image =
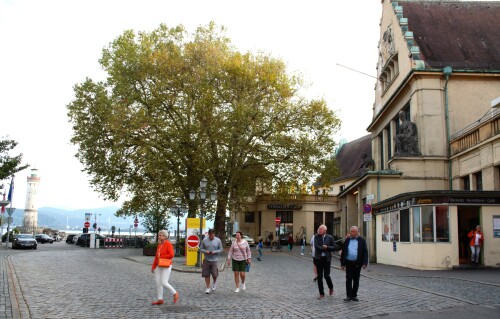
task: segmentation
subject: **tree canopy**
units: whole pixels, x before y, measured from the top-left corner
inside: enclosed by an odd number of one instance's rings
[[[14,175],[14,174],[27,168],[30,166],[26,164],[24,165],[21,164],[22,160],[22,153],[16,156],[10,156],[8,153],[16,147],[18,143],[16,141],[7,139],[0,139],[0,180],[3,180],[9,177]]]
[[[241,53],[232,46],[223,28],[211,23],[190,34],[181,25],[170,29],[163,24],[150,33],[126,31],[103,49],[99,63],[107,74],[106,81],[96,82],[89,78],[74,86],[75,97],[68,105],[68,117],[73,126],[72,143],[78,146],[77,158],[81,161],[94,187],[108,199],[115,200],[125,191],[132,197],[143,196],[141,189],[148,188],[183,199],[189,205],[190,217],[194,215],[201,201],[189,201],[189,190],[199,188],[199,181],[204,177],[208,179],[208,192],[214,189],[217,193],[215,228],[220,235],[224,233],[226,209],[236,210],[243,197],[254,194],[256,182],[264,183],[270,191],[277,185],[291,181],[309,181],[312,174],[320,169],[320,163],[330,155],[335,144],[331,136],[340,128],[340,121],[321,98],[309,100],[300,95],[303,85],[300,76],[289,74],[283,61],[264,54]]]

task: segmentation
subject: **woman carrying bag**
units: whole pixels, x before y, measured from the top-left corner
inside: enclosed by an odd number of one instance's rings
[[[169,240],[166,237],[166,231],[162,230],[158,234],[159,241],[156,254],[153,262],[151,270],[153,274],[154,272],[157,289],[157,295],[158,299],[151,304],[154,305],[160,305],[164,303],[163,296],[163,287],[167,288],[173,295],[173,302],[175,303],[179,300],[179,295],[176,291],[169,283],[169,278],[171,273],[171,269],[172,259],[174,256],[174,252],[173,247]]]
[[[251,253],[249,245],[247,241],[241,238],[243,235],[241,231],[237,231],[236,234],[236,240],[232,244],[229,250],[228,255],[227,265],[228,267],[232,261],[232,266],[236,288],[234,293],[238,293],[240,290],[240,278],[241,280],[241,289],[246,291],[245,278],[245,272],[249,270],[251,262]]]

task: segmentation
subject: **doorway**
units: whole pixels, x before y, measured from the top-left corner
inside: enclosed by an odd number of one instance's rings
[[[458,206],[458,229],[459,251],[459,264],[461,265],[470,264],[471,253],[470,244],[470,240],[468,237],[468,233],[472,230],[478,225],[480,225],[480,206]]]

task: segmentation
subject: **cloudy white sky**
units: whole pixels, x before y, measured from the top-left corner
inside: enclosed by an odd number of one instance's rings
[[[66,106],[73,98],[72,86],[88,77],[101,80],[104,75],[98,65],[101,50],[125,30],[150,31],[164,23],[171,27],[182,23],[189,31],[213,21],[228,28],[227,34],[240,51],[262,51],[284,60],[292,71],[301,73],[311,86],[305,94],[310,97],[323,97],[342,120],[342,130],[334,139],[346,138],[349,142],[366,134],[366,128],[371,121],[375,79],[340,66],[338,64],[375,76],[377,59],[381,5],[380,0],[336,1],[331,0],[319,1],[260,1],[185,0],[181,1],[75,0],[0,0],[0,108],[1,112],[0,135],[18,141],[14,154],[23,153],[23,161],[38,169],[41,180],[38,203],[39,207],[78,208],[90,208],[121,204],[103,201],[89,186],[81,165],[74,156],[76,148],[70,145],[71,128],[67,119]],[[13,206],[24,209],[26,193],[26,180],[29,170],[17,173]]]

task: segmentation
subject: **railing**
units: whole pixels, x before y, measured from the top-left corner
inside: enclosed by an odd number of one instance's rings
[[[472,147],[494,136],[500,134],[500,109],[491,109],[485,116],[461,130],[452,136],[451,143],[452,155],[454,155]]]

